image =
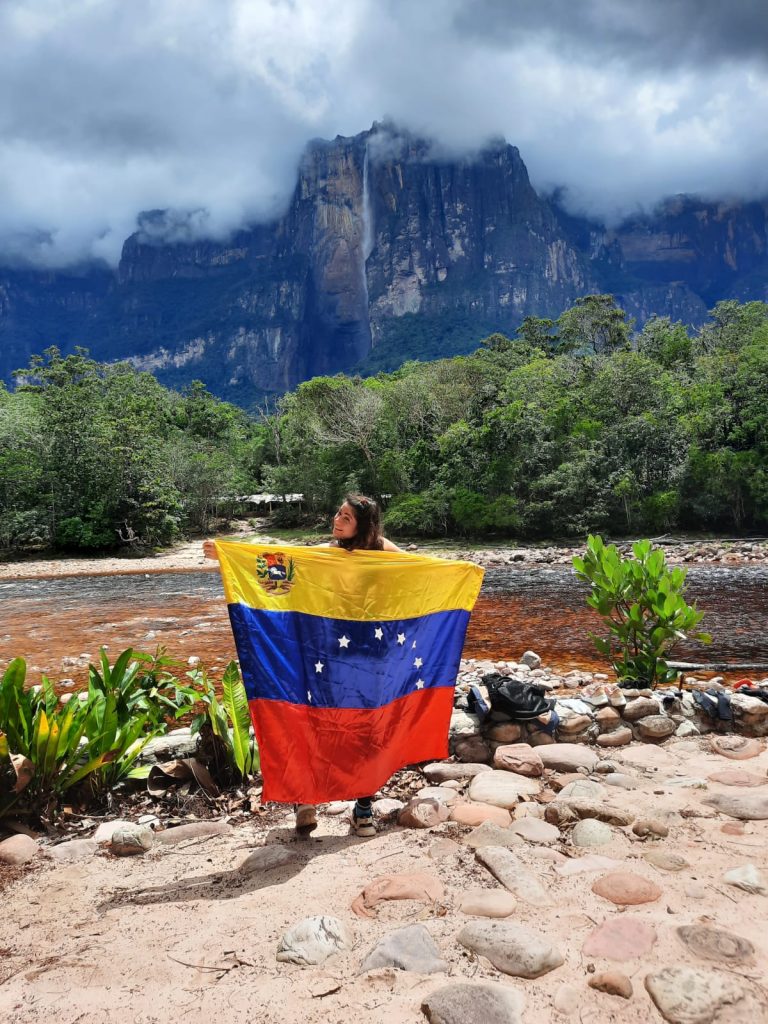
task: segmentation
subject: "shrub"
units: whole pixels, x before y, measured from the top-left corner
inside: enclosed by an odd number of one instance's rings
[[[247,697],[237,664],[233,661],[226,667],[222,681],[222,701],[218,699],[213,685],[203,670],[197,670],[189,673],[205,706],[204,712],[196,718],[191,727],[193,734],[199,732],[201,736],[203,755],[215,775],[222,781],[242,780],[257,772],[260,766],[258,747],[252,733]]]
[[[653,548],[649,539],[633,544],[633,557],[622,558],[615,545],[606,546],[600,536],[589,536],[585,556],[573,558],[576,573],[592,587],[586,603],[599,614],[609,632],[607,638],[590,634],[598,651],[610,659],[619,680],[632,680],[651,687],[676,679],[678,673],[669,667],[665,659],[676,642],[690,637],[704,643],[712,642],[708,633],[693,631],[705,614],[684,601],[686,570],[681,568],[670,569],[666,565],[663,551]]]

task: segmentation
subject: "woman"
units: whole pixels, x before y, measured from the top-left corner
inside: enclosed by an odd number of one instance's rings
[[[402,551],[399,547],[382,535],[380,510],[376,501],[360,494],[348,494],[334,516],[332,545],[350,552],[362,550]],[[371,796],[357,797],[352,814],[352,825],[357,836],[370,837],[376,834],[376,827],[373,818]],[[311,804],[295,805],[296,821],[295,828],[299,835],[308,836],[317,826],[316,808]],[[217,558],[213,540],[206,540],[202,546],[206,558]]]

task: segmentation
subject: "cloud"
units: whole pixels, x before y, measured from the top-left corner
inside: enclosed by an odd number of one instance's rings
[[[53,267],[96,257],[114,265],[142,210],[169,209],[168,223],[194,234],[221,237],[246,222],[274,217],[290,198],[301,153],[310,138],[358,133],[383,116],[463,153],[500,134],[519,147],[537,188],[564,186],[572,207],[611,219],[678,191],[748,199],[768,193],[768,9],[762,0],[642,0],[355,0],[5,0],[0,11],[0,255]]]

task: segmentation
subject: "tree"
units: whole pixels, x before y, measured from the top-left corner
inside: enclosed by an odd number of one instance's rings
[[[615,304],[614,296],[607,294],[596,294],[578,298],[574,306],[562,313],[556,322],[560,339],[559,352],[577,352],[610,353],[630,347],[630,340],[633,321],[627,319],[626,313]]]

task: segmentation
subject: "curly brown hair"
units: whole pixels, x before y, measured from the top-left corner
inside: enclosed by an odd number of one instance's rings
[[[363,495],[353,493],[345,495],[344,502],[352,508],[357,525],[357,531],[352,538],[337,540],[338,545],[348,550],[362,549],[367,550],[382,550],[383,546],[380,509],[378,504],[375,500]]]

